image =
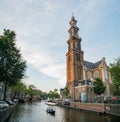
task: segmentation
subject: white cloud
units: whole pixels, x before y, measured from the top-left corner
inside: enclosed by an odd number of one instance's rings
[[[80,28],[80,36],[82,33],[82,39],[84,40],[81,42],[86,44],[84,48],[83,46],[85,45],[83,43],[82,46],[87,52],[84,52],[84,56],[87,53],[87,58],[92,60],[96,58],[98,52],[102,55],[104,55],[99,51],[96,51],[96,48],[90,47],[88,45],[92,46],[92,43],[95,45],[93,38],[97,37],[98,33],[96,33],[97,28],[102,25],[103,20],[105,21],[110,13],[114,11],[114,9],[110,9],[110,6],[112,6],[112,0],[109,3],[109,0],[106,1],[102,0],[97,0],[77,1],[77,2],[66,0],[67,1],[43,0],[3,0],[0,5],[1,9],[0,14],[0,27],[1,27],[0,31],[2,32],[4,28],[12,29],[16,31],[17,35],[17,43],[21,48],[23,55],[29,64],[30,64],[37,70],[41,73],[56,79],[58,83],[65,84],[65,64],[65,54],[67,50],[67,43],[66,43],[68,35],[67,30],[69,26],[69,20],[72,14],[73,13],[74,13],[76,18],[78,21],[78,25]],[[97,49],[101,49],[109,48],[106,46],[101,48],[98,43]],[[92,52],[96,52],[94,56],[90,56],[94,53]],[[91,36],[93,37],[91,40]],[[31,77],[33,76],[28,76]]]
[[[23,53],[25,58],[29,64],[30,64],[36,69],[40,72],[50,77],[56,78],[57,81],[62,84],[65,84],[65,62],[61,61],[59,61],[59,59],[61,60],[59,55],[57,55],[57,50],[55,55],[51,55],[55,52],[52,52],[52,50],[50,50],[48,49],[51,47],[47,48],[47,47],[51,45],[48,44],[47,46],[43,45],[42,46],[40,42],[36,43],[30,41],[30,44],[28,41],[27,43],[25,42],[21,44],[21,45],[23,49]],[[54,51],[56,50],[53,50]]]
[[[63,84],[65,83],[65,65],[63,64],[58,64],[56,60],[52,60],[54,59],[55,59],[55,58],[51,56],[52,57],[48,56],[50,54],[46,53],[48,54],[44,54],[43,52],[39,53],[37,50],[37,52],[31,53],[28,55],[28,53],[25,57],[27,58],[28,63],[29,63],[35,67],[38,71],[46,75],[51,77],[56,78],[56,80]]]

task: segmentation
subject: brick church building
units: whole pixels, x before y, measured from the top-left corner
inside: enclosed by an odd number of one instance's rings
[[[94,97],[95,96],[93,91],[92,86],[94,81],[92,80],[97,77],[98,77],[103,81],[105,86],[106,86],[106,90],[104,94],[105,96],[109,96],[110,95],[109,86],[110,80],[110,76],[108,70],[107,64],[106,63],[105,58],[103,58],[97,62],[94,63],[87,61],[84,60],[84,53],[81,48],[81,42],[82,40],[78,33],[79,29],[77,26],[77,21],[76,21],[74,16],[72,16],[70,22],[69,21],[70,27],[68,31],[69,35],[69,37],[67,42],[68,46],[68,51],[66,54],[66,85],[69,90],[69,98],[74,99],[79,99],[83,96],[80,96],[84,94],[86,95],[86,99],[88,100]]]

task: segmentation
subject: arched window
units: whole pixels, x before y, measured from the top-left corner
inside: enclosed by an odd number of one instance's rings
[[[96,71],[94,73],[94,78],[99,77],[99,73],[100,72]]]
[[[79,61],[80,61],[80,54],[76,53],[76,60]]]
[[[78,44],[76,42],[75,44],[75,48],[77,49],[78,48]]]
[[[88,71],[87,74],[87,79],[91,79],[92,77],[92,75],[90,71]]]

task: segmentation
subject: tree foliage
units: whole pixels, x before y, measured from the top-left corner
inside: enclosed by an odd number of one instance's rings
[[[5,93],[6,91],[6,86],[9,86],[14,85],[19,81],[25,76],[26,63],[22,58],[20,51],[17,47],[16,44],[16,35],[14,31],[6,30],[4,30],[3,35],[0,36],[0,82],[3,82],[5,85]]]
[[[103,81],[99,78],[95,78],[95,80],[93,84],[93,90],[95,94],[100,95],[103,93],[104,93],[104,92],[106,88],[103,83]]]
[[[114,83],[110,84],[110,89],[111,93],[115,96],[120,96],[120,83],[118,82],[112,82]]]
[[[12,86],[12,89],[14,92],[19,94],[21,92],[26,92],[26,88],[27,89],[25,84],[21,82],[17,82],[16,85]]]
[[[25,84],[22,82],[20,81],[18,82],[14,85],[10,87],[12,91],[13,97],[14,99],[17,95],[18,98],[23,96],[20,95],[23,94],[21,95],[26,94],[26,90],[27,88]]]
[[[113,81],[118,82],[120,82],[120,58],[114,60],[116,61],[112,64],[110,64],[110,70],[111,76]]]
[[[28,90],[27,88],[27,93],[30,97],[31,95],[31,99],[36,93],[36,89],[34,85],[29,85]]]
[[[54,91],[51,90],[49,91],[48,96],[50,98],[59,98],[59,94],[57,89],[52,90]]]
[[[26,66],[26,62],[22,59],[22,57],[20,53],[20,51],[16,46],[16,39],[15,41],[16,35],[14,31],[6,30],[4,30],[4,32],[2,36],[0,36],[0,81],[3,82],[7,82],[8,85],[12,85],[16,83],[16,81],[18,81],[23,78]]]
[[[66,87],[65,87],[62,93],[67,97],[68,97],[69,91],[70,90]]]
[[[39,100],[40,96],[41,98],[43,94],[41,90],[37,89],[36,88],[34,85],[29,85],[28,87],[22,82],[17,82],[17,84],[13,86],[10,87],[12,91],[13,96],[14,94],[14,99],[16,96],[19,100],[20,99],[24,98],[22,99],[27,98],[25,99],[31,98],[31,101],[34,96],[36,96]]]
[[[120,94],[120,58],[114,60],[116,61],[112,64],[110,64],[110,70],[109,68],[111,75],[112,81],[111,88],[110,86],[111,92],[112,92],[114,96],[115,95],[119,96]]]

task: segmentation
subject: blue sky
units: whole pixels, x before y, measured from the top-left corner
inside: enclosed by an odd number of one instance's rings
[[[120,1],[118,0],[0,0],[0,35],[2,34],[4,29],[9,29],[15,31],[17,35],[16,40],[17,38],[17,44],[21,49],[22,54],[24,58],[27,62],[28,67],[26,73],[27,78],[24,79],[24,81],[27,85],[32,84],[43,91],[47,91],[52,90],[55,88],[59,89],[65,86],[66,82],[66,58],[67,46],[69,22],[73,12],[75,17],[78,22],[77,24],[80,30],[79,33],[82,39],[82,49],[84,52],[84,59],[91,62],[96,62],[102,59],[104,56],[108,65],[114,62],[114,59],[120,57]]]

